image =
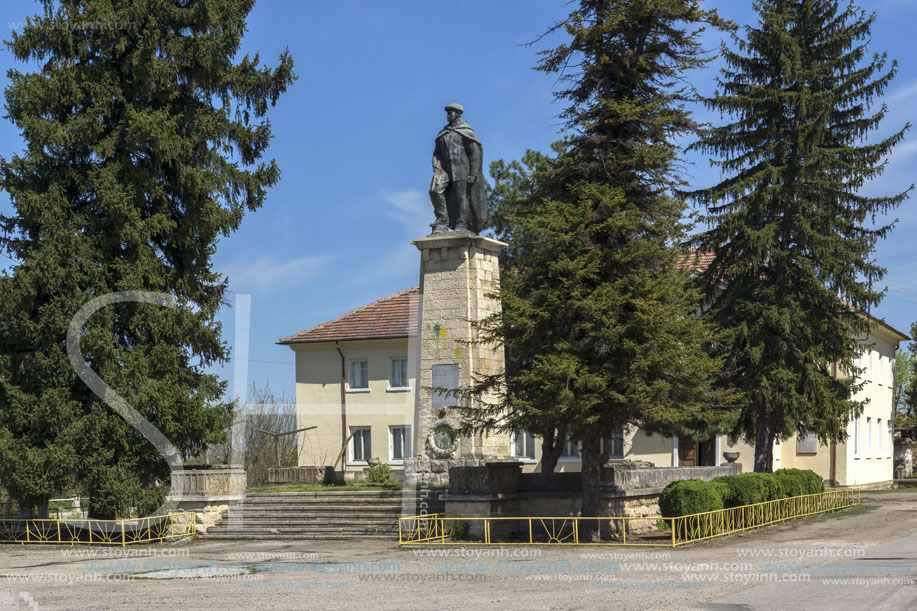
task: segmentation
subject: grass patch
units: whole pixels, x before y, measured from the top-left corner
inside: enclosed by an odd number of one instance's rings
[[[859,493],[863,496],[872,495],[876,495],[896,493],[917,493],[917,487],[900,487],[896,489],[868,490],[863,490]]]

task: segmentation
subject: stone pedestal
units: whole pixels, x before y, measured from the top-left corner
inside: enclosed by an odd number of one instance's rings
[[[504,367],[503,345],[479,345],[473,324],[500,310],[498,253],[504,243],[482,236],[460,233],[443,233],[412,241],[421,252],[420,291],[417,343],[418,369],[415,403],[414,446],[416,455],[426,461],[466,461],[483,463],[486,458],[509,456],[509,435],[505,434],[472,438],[458,436],[456,432],[460,422],[459,406],[469,406],[468,401],[431,392],[431,388],[471,388],[475,376],[501,373]]]

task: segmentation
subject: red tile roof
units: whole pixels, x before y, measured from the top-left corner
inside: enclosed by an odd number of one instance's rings
[[[714,261],[714,253],[710,251],[703,251],[692,250],[688,255],[682,266],[686,268],[689,264],[693,265],[694,271],[701,272],[705,271],[709,265]]]
[[[712,251],[704,251],[692,250],[686,259],[681,265],[686,268],[689,264],[693,265],[693,270],[699,273],[704,272],[714,260],[715,256]],[[875,316],[868,312],[860,312],[873,322],[882,326],[902,341],[907,341],[912,339],[905,333],[893,327],[885,321]],[[850,306],[843,299],[844,304]]]
[[[356,309],[342,316],[287,337],[281,338],[277,343],[283,345],[306,343],[378,339],[387,339],[412,337],[416,335],[419,294],[419,286],[415,286]]]

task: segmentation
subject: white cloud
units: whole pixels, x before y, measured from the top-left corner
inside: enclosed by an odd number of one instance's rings
[[[432,206],[428,194],[415,189],[408,189],[391,193],[383,193],[382,197],[391,206],[383,211],[386,215],[398,221],[413,235],[421,236],[430,233],[430,225],[433,221],[434,217]]]
[[[359,273],[353,275],[342,284],[346,286],[357,286],[369,283],[376,283],[381,281],[394,283],[408,281],[416,283],[419,277],[420,253],[414,245],[409,243],[404,243],[392,249],[385,255],[367,263]],[[394,290],[400,290],[406,286],[397,287],[393,284]]]
[[[270,256],[260,256],[252,260],[241,261],[237,260],[230,263],[226,266],[224,273],[229,279],[229,288],[235,292],[269,293],[281,288],[289,288],[315,276],[326,266],[331,258],[324,256],[305,256],[286,261],[279,261]]]
[[[897,102],[909,101],[913,102],[917,96],[917,80],[913,80],[889,92],[883,100],[891,109]],[[911,109],[910,105],[908,108]]]

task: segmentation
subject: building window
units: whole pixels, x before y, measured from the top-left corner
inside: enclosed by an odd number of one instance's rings
[[[871,417],[866,417],[866,458],[872,458],[872,421]]]
[[[369,390],[368,377],[368,361],[364,359],[362,360],[353,360],[350,364],[350,377],[348,381],[349,390]]]
[[[810,433],[808,434],[797,432],[796,440],[797,442],[796,454],[817,454],[818,444],[818,440],[816,435]]]
[[[390,361],[390,369],[389,386],[393,389],[401,389],[409,387],[408,368],[408,359],[404,358],[397,358]]]
[[[579,448],[579,443],[577,440],[573,440],[568,437],[565,442],[563,450],[560,458],[573,459],[577,459],[580,457]]]
[[[878,383],[881,385],[885,384],[884,365],[885,357],[879,353],[877,353],[878,367]]]
[[[895,358],[889,357],[888,362],[888,383],[889,387],[894,387],[894,368],[895,364],[894,359]]]
[[[619,427],[612,435],[610,438],[603,439],[603,451],[608,455],[610,459],[619,459],[624,457],[624,432],[623,427]]]
[[[513,441],[512,446],[513,452],[513,456],[518,458],[535,460],[535,449],[534,436],[530,433],[526,431],[518,431],[513,434]]]
[[[781,460],[781,449],[780,440],[779,436],[775,436],[775,443],[773,451],[773,456],[774,460]]]
[[[881,460],[883,452],[883,435],[882,418],[877,419],[877,436],[878,440],[877,447],[877,453],[876,458]]]
[[[389,455],[391,461],[403,461],[406,456],[410,456],[410,427],[404,426],[389,426]]]
[[[867,350],[866,355],[868,367],[868,378],[870,382],[874,381],[873,352],[872,350]]]
[[[861,450],[861,417],[858,415],[855,421],[854,438],[854,457],[859,459]]]
[[[371,447],[371,440],[370,427],[351,427],[352,436],[351,441],[351,460],[357,462],[366,462],[372,456]]]
[[[886,447],[887,454],[887,458],[892,458],[893,448],[893,421],[888,419],[887,424],[887,449]]]

